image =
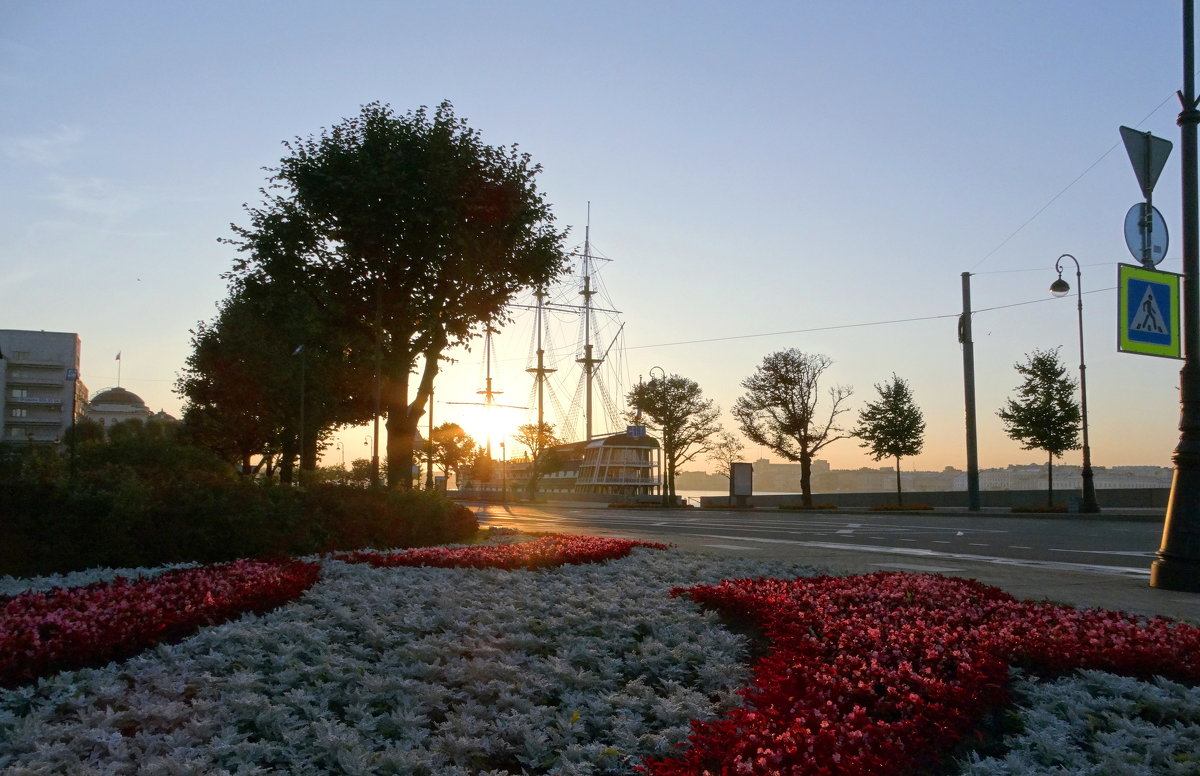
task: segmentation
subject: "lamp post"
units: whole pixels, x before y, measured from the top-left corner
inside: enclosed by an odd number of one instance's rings
[[[664,507],[670,506],[666,486],[666,478],[664,454],[665,452],[665,437],[662,441],[664,446],[660,448],[659,463],[659,475],[657,479],[659,483],[661,504]],[[651,383],[657,379],[665,379],[665,370],[658,366],[654,366],[649,371],[651,378]],[[656,378],[655,369],[659,373]]]
[[[507,488],[506,465],[506,446],[505,441],[501,441],[500,445],[502,456],[502,490],[501,499],[503,503],[507,503]]]
[[[1182,108],[1176,123],[1180,126],[1182,230],[1184,282],[1183,314],[1184,364],[1180,374],[1180,437],[1173,455],[1175,470],[1164,522],[1162,543],[1151,568],[1150,587],[1177,591],[1200,592],[1200,319],[1200,190],[1197,131],[1200,124],[1200,103],[1195,94],[1194,0],[1185,0],[1183,7],[1183,63],[1184,89],[1178,93]]]
[[[1062,278],[1062,260],[1067,257],[1075,263],[1076,269],[1077,312],[1080,360],[1080,384],[1082,427],[1082,483],[1083,499],[1080,509],[1081,513],[1096,513],[1100,511],[1096,498],[1090,453],[1086,382],[1086,366],[1084,352],[1082,301],[1081,270],[1078,260],[1070,254],[1063,254],[1056,260],[1055,267],[1058,277],[1050,286],[1051,293],[1058,298],[1064,296],[1070,292],[1070,284]]]

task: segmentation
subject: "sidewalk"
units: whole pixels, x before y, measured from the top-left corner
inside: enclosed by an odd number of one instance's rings
[[[968,577],[1000,588],[1021,599],[1044,600],[1086,608],[1102,608],[1149,616],[1162,615],[1200,625],[1200,594],[1165,590],[1149,587],[1149,563],[1143,559],[1131,560],[1128,571],[1086,572],[1026,561],[1010,563],[918,554],[907,556],[861,549],[849,549],[789,544],[749,544],[745,548],[713,547],[713,539],[674,534],[667,540],[661,534],[622,529],[619,536],[655,541],[668,541],[686,550],[702,553],[748,556],[793,561],[838,574],[858,574],[885,571],[905,571]],[[1090,515],[1063,513],[1012,513],[1008,508],[986,509],[976,512],[953,508],[935,510],[932,515],[1004,517],[1062,520],[1164,521],[1162,509],[1121,509]],[[928,511],[900,513],[841,508],[827,512],[832,515],[883,515],[908,514],[931,515]],[[557,508],[608,510],[607,505],[588,502],[550,502]],[[671,510],[671,514],[713,514],[724,510],[717,508]],[[748,512],[777,513],[774,508],[759,508]]]

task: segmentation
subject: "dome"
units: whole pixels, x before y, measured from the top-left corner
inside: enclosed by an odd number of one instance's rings
[[[135,394],[123,388],[116,387],[104,390],[95,395],[91,400],[91,404],[106,404],[127,405],[140,408],[145,406],[143,400]]]

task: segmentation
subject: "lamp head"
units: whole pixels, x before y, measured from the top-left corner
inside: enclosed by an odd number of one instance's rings
[[[1070,286],[1068,282],[1063,279],[1060,272],[1057,280],[1052,283],[1049,289],[1053,296],[1058,297],[1062,297],[1068,294],[1070,290]]]

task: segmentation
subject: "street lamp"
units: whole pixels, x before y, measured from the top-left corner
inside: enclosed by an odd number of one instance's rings
[[[1082,427],[1082,479],[1083,501],[1080,508],[1081,513],[1096,513],[1100,511],[1096,497],[1090,454],[1086,382],[1086,367],[1084,353],[1082,302],[1081,271],[1079,263],[1075,257],[1069,254],[1063,254],[1056,260],[1055,267],[1059,277],[1051,284],[1049,291],[1056,297],[1063,297],[1070,292],[1070,284],[1062,278],[1062,259],[1069,258],[1075,263],[1076,271],[1077,310],[1080,360],[1080,384]]]
[[[661,505],[665,507],[669,505],[666,483],[665,461],[663,455],[665,452],[665,437],[663,441],[664,448],[660,448],[659,453],[659,471],[657,479],[660,490],[660,495]],[[651,382],[658,380],[665,380],[665,370],[658,366],[654,366],[649,371],[651,378]],[[658,376],[655,375],[655,370],[658,370]]]
[[[506,446],[505,441],[501,441],[500,446],[502,454],[502,490],[501,499],[503,503],[507,503],[507,487],[506,464]]]

